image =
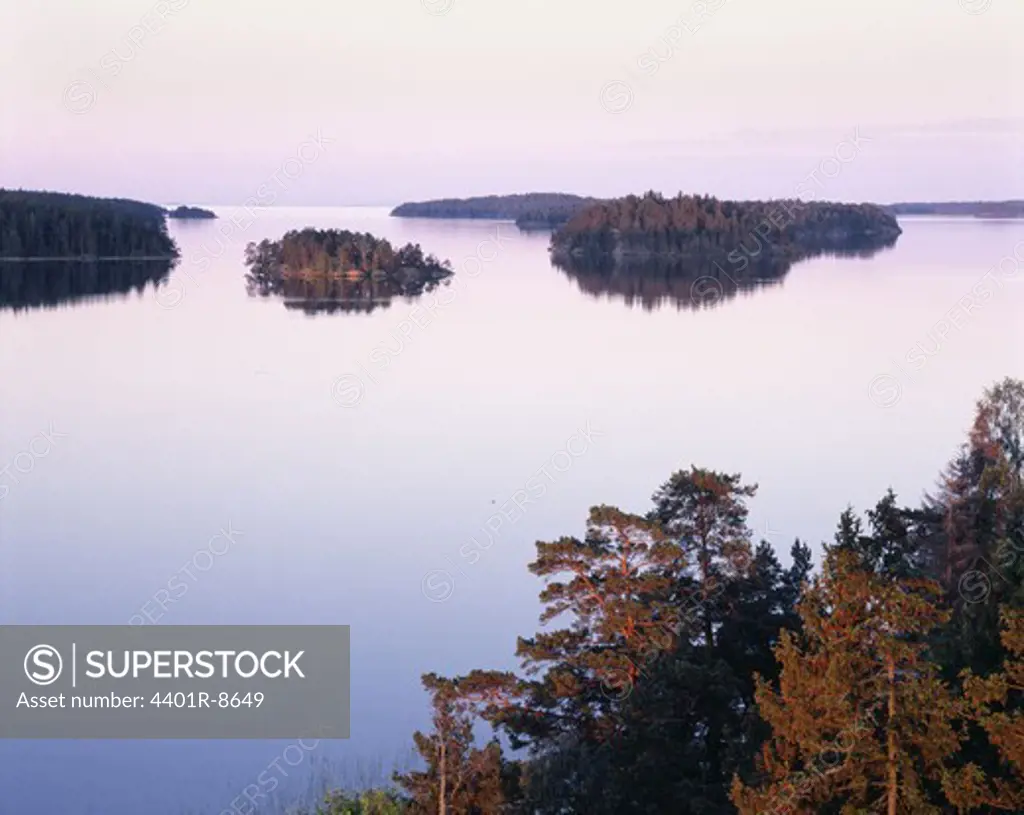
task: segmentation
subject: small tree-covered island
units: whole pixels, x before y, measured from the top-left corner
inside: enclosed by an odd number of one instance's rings
[[[167,211],[167,217],[173,219],[190,220],[216,219],[218,216],[212,211],[197,207],[193,207],[182,205],[174,209]]]
[[[306,228],[288,232],[278,241],[264,240],[258,243],[249,243],[245,251],[246,283],[249,294],[284,296],[286,303],[310,311],[366,311],[397,296],[418,296],[449,280],[453,274],[450,262],[440,260],[431,254],[425,255],[419,244],[407,244],[396,249],[388,240],[368,234],[334,229],[325,230]]]

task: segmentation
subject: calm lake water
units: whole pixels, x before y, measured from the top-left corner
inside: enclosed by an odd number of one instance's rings
[[[700,310],[631,306],[620,296],[595,296],[549,264],[545,234],[522,235],[509,223],[391,219],[383,209],[267,209],[246,230],[219,239],[228,220],[171,223],[184,258],[161,291],[0,314],[0,466],[9,464],[42,433],[56,431],[48,454],[20,461],[0,503],[0,622],[23,624],[127,624],[190,561],[196,578],[157,624],[339,623],[352,625],[352,739],[321,745],[295,768],[279,761],[289,742],[7,742],[0,745],[0,812],[114,815],[220,813],[276,759],[295,779],[321,761],[352,782],[369,781],[407,758],[411,732],[429,719],[419,674],[511,666],[516,636],[536,631],[538,581],[525,570],[536,540],[582,533],[588,507],[599,502],[645,512],[652,492],[672,471],[692,463],[741,473],[762,486],[752,505],[751,526],[785,552],[796,535],[814,543],[831,538],[839,513],[849,502],[863,510],[891,485],[908,502],[916,501],[963,438],[982,388],[1007,375],[1024,377],[1024,261],[1014,277],[990,276],[988,301],[970,312],[949,313],[1003,258],[1024,257],[1024,222],[908,219],[896,248],[869,258],[816,258],[796,265],[782,283]],[[310,316],[275,299],[249,298],[242,283],[244,244],[308,225],[368,231],[451,259],[457,272],[452,284],[418,301]],[[488,541],[487,519],[540,471],[546,492],[469,559],[459,551]]]

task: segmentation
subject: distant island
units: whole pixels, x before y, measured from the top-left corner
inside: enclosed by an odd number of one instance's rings
[[[216,219],[218,216],[212,211],[196,207],[191,207],[183,205],[171,210],[166,210],[167,217],[173,219]]]
[[[49,192],[0,189],[0,259],[28,261],[45,260],[176,260],[180,252],[167,230],[164,209],[156,205],[125,199],[113,199]]]
[[[514,221],[520,229],[557,229],[566,224],[576,214],[588,206],[610,200],[563,193],[528,193],[464,198],[453,198],[403,203],[390,212],[393,217],[411,217],[457,219],[485,219]],[[1001,201],[941,202],[905,202],[878,206],[891,215],[926,215],[1007,219],[1024,218],[1024,200]]]
[[[1024,200],[999,201],[949,202],[929,203],[914,202],[890,204],[885,209],[895,215],[926,215],[989,218],[1024,218]]]
[[[309,311],[370,311],[397,296],[418,296],[447,281],[453,274],[450,263],[424,254],[419,244],[408,244],[396,249],[387,240],[368,234],[335,229],[325,230],[307,228],[286,233],[279,241],[264,240],[259,243],[249,243],[245,250],[246,284],[249,293],[262,296],[279,295],[285,298],[285,306]]]
[[[391,217],[403,217],[508,220],[514,221],[521,229],[542,229],[555,228],[567,222],[576,212],[600,199],[561,193],[528,193],[499,196],[497,195],[459,199],[441,199],[419,202],[404,203],[392,210]]]

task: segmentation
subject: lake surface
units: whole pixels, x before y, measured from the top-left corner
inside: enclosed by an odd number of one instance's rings
[[[848,502],[864,510],[890,486],[914,503],[963,439],[982,388],[1007,375],[1024,377],[1024,261],[1014,277],[991,276],[987,303],[936,327],[1003,258],[1024,257],[1024,222],[907,218],[897,247],[870,258],[819,258],[796,264],[783,282],[698,310],[630,305],[621,297],[589,294],[548,262],[546,234],[521,234],[509,223],[391,219],[385,209],[271,209],[224,240],[228,220],[170,223],[184,258],[161,289],[45,309],[0,310],[0,466],[10,464],[41,432],[55,432],[48,454],[21,462],[0,503],[0,622],[23,624],[127,624],[190,561],[205,566],[157,624],[335,623],[352,625],[352,739],[321,745],[288,773],[293,781],[323,762],[350,783],[372,782],[407,760],[411,733],[429,720],[419,674],[511,666],[516,636],[536,631],[538,581],[526,571],[535,540],[582,533],[589,505],[604,503],[645,512],[652,492],[676,469],[696,464],[735,472],[762,486],[752,505],[751,526],[787,555],[792,539],[828,540]],[[288,747],[290,742],[20,742],[0,743],[0,812],[115,815],[219,813]],[[451,259],[457,272],[452,284],[418,300],[308,314],[277,300],[248,297],[242,280],[244,243],[306,226],[367,231]],[[549,475],[545,495],[501,528],[473,564],[459,549],[487,539],[488,518],[543,467]],[[194,560],[223,529],[234,541],[221,556]]]

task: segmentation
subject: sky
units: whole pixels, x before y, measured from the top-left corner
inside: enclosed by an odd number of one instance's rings
[[[310,0],[258,3],[227,0],[49,0],[44,3],[1,1],[0,22],[0,186],[132,197],[162,203],[320,205],[384,205],[425,198],[554,190],[601,196],[647,191],[706,193],[729,198],[799,197],[853,201],[958,200],[1024,198],[1024,55],[1024,4],[1017,0],[646,0],[634,3],[587,0]]]

